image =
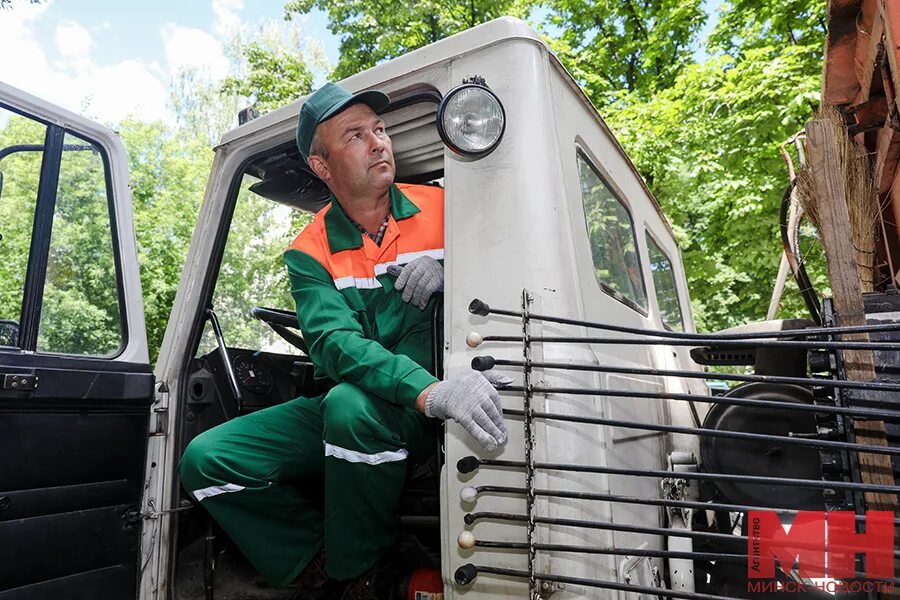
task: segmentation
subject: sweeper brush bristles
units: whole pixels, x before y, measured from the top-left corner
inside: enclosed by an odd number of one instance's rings
[[[851,140],[845,131],[840,113],[832,108],[823,108],[815,115],[816,119],[829,121],[834,128],[841,173],[851,228],[850,235],[855,251],[862,292],[874,291],[874,262],[879,210],[877,189],[871,174],[869,158],[865,149]],[[796,183],[797,197],[807,217],[818,230],[821,223],[821,196],[817,191],[809,168],[798,172]]]

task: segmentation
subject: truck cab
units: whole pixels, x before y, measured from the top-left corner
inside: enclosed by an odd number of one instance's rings
[[[605,424],[612,420],[696,428],[706,408],[642,395],[657,393],[709,394],[703,380],[532,367],[553,363],[700,371],[684,345],[619,344],[614,340],[563,344],[527,343],[530,338],[592,335],[585,326],[529,319],[533,313],[644,330],[693,332],[686,278],[672,229],[646,185],[587,97],[538,35],[521,21],[504,17],[402,56],[339,82],[349,90],[382,89],[392,100],[383,117],[393,142],[398,182],[440,185],[445,193],[445,291],[436,323],[443,343],[437,347],[445,378],[468,368],[477,356],[529,366],[497,366],[521,387],[528,381],[546,391],[502,394],[511,437],[505,448],[487,454],[452,421],[442,427],[439,460],[410,475],[410,512],[400,515],[402,525],[419,543],[423,560],[440,569],[445,597],[507,598],[532,594],[598,598],[645,594],[649,588],[695,589],[690,562],[667,561],[652,554],[667,547],[666,527],[690,527],[657,505],[539,496],[533,490],[565,489],[575,494],[660,498],[660,479],[623,474],[634,470],[695,471],[700,454],[695,437],[659,430],[642,431]],[[328,191],[301,161],[293,136],[303,99],[243,123],[219,142],[157,364],[149,365],[125,148],[113,132],[0,83],[0,234],[7,277],[0,321],[0,540],[0,598],[227,598],[227,591],[216,587],[216,560],[229,543],[179,485],[177,464],[190,439],[221,422],[303,395],[313,382],[279,255],[328,198]],[[462,93],[480,94],[500,107],[502,126],[489,148],[472,147],[448,134],[447,123],[466,117]],[[579,554],[558,550],[567,545],[647,550],[641,554]],[[535,572],[611,582],[607,587],[535,580]],[[521,316],[480,315],[468,308],[474,299]],[[534,413],[607,419],[593,424],[533,418]],[[534,465],[602,465],[606,472],[580,473]],[[555,521],[533,524],[503,517],[531,512]],[[459,569],[475,564],[489,567],[473,581]],[[471,545],[465,533],[506,546]],[[549,388],[598,390],[595,394],[548,392]],[[572,528],[564,520],[615,525]],[[633,393],[635,397],[603,395],[608,388]],[[192,579],[187,573],[199,564],[203,572]],[[270,589],[258,597],[280,597]]]

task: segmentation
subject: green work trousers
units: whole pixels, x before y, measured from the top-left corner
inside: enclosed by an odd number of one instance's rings
[[[372,397],[350,383],[342,383],[318,398],[303,397],[234,419],[202,433],[189,444],[179,466],[182,484],[218,522],[259,572],[275,587],[293,582],[324,544],[327,574],[339,580],[354,578],[374,565],[393,547],[398,535],[398,509],[408,465],[426,458],[435,450],[433,427],[428,418],[416,411]],[[324,510],[296,485],[298,478],[324,479]]]

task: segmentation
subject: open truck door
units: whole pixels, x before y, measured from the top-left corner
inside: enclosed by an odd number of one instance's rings
[[[148,357],[125,149],[113,132],[0,82],[0,366],[0,600],[56,598],[135,598],[139,569],[140,505],[154,383]]]

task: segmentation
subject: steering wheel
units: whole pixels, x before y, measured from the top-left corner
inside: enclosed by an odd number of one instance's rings
[[[280,309],[261,307],[253,307],[250,311],[251,316],[258,319],[271,327],[276,334],[309,357],[308,347],[301,336],[290,329],[299,330],[299,326],[296,313]]]

